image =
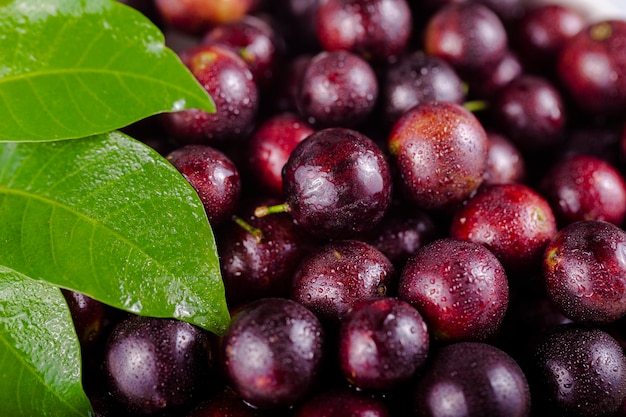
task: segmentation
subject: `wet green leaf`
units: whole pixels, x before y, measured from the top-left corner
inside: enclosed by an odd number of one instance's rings
[[[156,113],[187,108],[198,108],[212,112],[214,104],[209,96],[172,50],[165,47],[163,34],[144,16],[132,8],[112,0],[15,0],[0,2],[0,115],[0,141],[43,141],[82,137],[114,130]]]
[[[0,267],[0,401],[3,416],[20,417],[87,417],[91,412],[91,405],[83,390],[81,382],[81,364],[79,343],[73,327],[71,316],[64,298],[59,289],[44,283],[34,281],[6,268]]]
[[[174,167],[151,148],[120,133],[112,133],[68,141],[29,143],[0,143],[0,232],[0,264],[29,277],[81,292],[107,304],[140,314],[158,317],[174,317],[200,326],[219,334],[224,331],[229,319],[214,238],[200,199],[190,185]]]

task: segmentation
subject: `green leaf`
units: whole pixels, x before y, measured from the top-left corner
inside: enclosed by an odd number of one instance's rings
[[[220,335],[225,329],[229,320],[214,237],[201,201],[189,183],[170,163],[149,147],[118,132],[69,141],[30,143],[0,143],[0,264],[32,278],[84,293],[102,302],[134,313],[158,317],[173,317],[198,325]]]
[[[28,279],[13,271],[0,267],[0,397],[2,415],[16,417],[44,416],[49,417],[84,417],[92,413],[91,405],[82,388],[80,346],[72,322],[68,307],[63,296],[58,288]]]
[[[111,131],[156,113],[191,108],[214,111],[214,102],[172,50],[165,47],[163,34],[144,16],[132,8],[113,0],[0,0],[0,115],[0,141],[44,141],[77,138]]]

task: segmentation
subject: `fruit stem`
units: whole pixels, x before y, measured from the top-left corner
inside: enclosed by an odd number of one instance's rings
[[[485,110],[488,106],[488,105],[487,101],[483,100],[469,100],[471,101],[466,101],[463,105],[465,108],[471,112],[475,112]]]
[[[289,212],[289,206],[285,203],[269,206],[264,205],[257,207],[255,210],[254,215],[258,217],[264,217],[265,215],[277,213],[282,213]]]
[[[251,225],[239,216],[233,215],[232,218],[234,222],[245,230],[249,233],[259,242],[261,241],[263,237],[263,233],[261,229],[256,228]]]

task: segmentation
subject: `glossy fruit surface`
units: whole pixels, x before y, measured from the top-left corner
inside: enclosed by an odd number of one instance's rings
[[[576,321],[585,322],[608,323],[626,315],[626,231],[609,223],[598,221],[579,221],[563,228],[547,246],[543,260],[544,279],[549,297],[566,315]]]
[[[538,186],[538,190],[544,195],[551,206],[560,225],[565,225],[582,220],[602,220],[618,225],[622,224],[626,216],[626,184],[620,172],[610,164],[597,157],[585,155],[577,155],[554,164]]]
[[[280,298],[261,298],[240,309],[234,317],[222,341],[222,351],[225,373],[233,388],[248,404],[263,409],[276,409],[292,406],[303,400],[311,391],[321,367],[324,338],[322,326],[314,314],[301,305],[291,300]]]
[[[294,417],[343,417],[347,416],[354,417],[390,417],[388,409],[384,403],[378,400],[352,390],[346,389],[327,389],[314,396],[304,403],[295,412]]]
[[[188,181],[196,191],[202,202],[208,218],[212,225],[217,226],[221,224],[234,213],[239,202],[242,185],[239,170],[232,160],[222,152],[212,147],[203,145],[188,145],[171,151],[166,157],[171,164],[175,166]]]
[[[443,59],[418,51],[400,56],[396,61],[388,66],[385,72],[381,90],[381,98],[384,117],[387,122],[392,124],[405,112],[415,105],[430,101],[444,101],[460,104],[464,102],[466,94],[463,88],[462,80],[453,68]]]
[[[527,379],[517,363],[503,351],[486,343],[474,342],[460,342],[443,347],[438,351],[425,375],[417,382],[414,401],[414,415],[437,417],[452,416],[526,417],[530,415],[530,392]]]
[[[270,195],[280,197],[283,191],[282,170],[293,150],[304,139],[316,130],[296,114],[291,112],[285,112],[273,116],[265,120],[253,133],[246,148],[247,164],[247,170],[255,184]]]
[[[329,51],[344,50],[350,51],[374,61],[385,61],[403,52],[408,45],[412,31],[412,16],[411,11],[406,0],[321,0],[315,15],[315,24],[317,37],[322,48]]]
[[[408,303],[393,297],[381,297],[362,301],[354,305],[345,315],[341,324],[338,347],[340,367],[346,379],[354,386],[360,389],[374,391],[390,391],[411,380],[418,370],[424,367],[429,351],[430,339],[426,323],[419,312]]]
[[[445,60],[462,74],[490,66],[498,62],[507,50],[508,36],[500,18],[489,8],[477,2],[463,2],[459,4],[450,4],[438,9],[428,21],[424,31],[424,49],[427,54],[439,57]]]
[[[378,80],[371,65],[365,60],[354,53],[342,50],[333,52],[323,51],[310,58],[302,74],[297,95],[297,107],[302,117],[314,126],[327,127],[337,126],[346,127],[354,127],[365,120],[373,111],[379,92]]]
[[[215,377],[208,333],[187,323],[171,319],[160,319],[136,316],[131,316],[118,324],[112,331],[107,342],[104,366],[109,389],[116,401],[138,414],[150,414],[163,411],[171,411],[184,406],[203,389],[208,389]]]
[[[218,144],[235,140],[241,140],[253,129],[258,110],[259,94],[253,75],[245,61],[226,46],[214,44],[210,45],[198,45],[185,49],[179,53],[180,58],[215,101],[216,111],[212,113],[191,109],[163,114],[163,123],[170,136],[180,144]]]
[[[536,350],[537,384],[533,394],[545,406],[545,410],[573,416],[591,416],[612,415],[626,398],[626,358],[621,347],[613,337],[599,329],[591,329],[571,324],[562,326],[547,334]]]
[[[391,202],[392,192],[391,170],[383,152],[371,139],[354,130],[342,128],[328,128],[317,131],[305,139],[294,149],[283,170],[283,182],[285,201],[294,220],[307,231],[317,236],[343,238],[371,229],[380,221]]]
[[[399,298],[410,303],[423,314],[434,338],[448,342],[456,341],[483,340],[496,333],[504,317],[509,299],[509,289],[506,272],[496,256],[483,246],[477,243],[447,238],[435,241],[423,247],[412,257],[408,260],[401,274],[398,291]]]
[[[557,67],[558,73],[567,91],[579,108],[592,114],[614,115],[623,112],[626,105],[626,56],[623,46],[626,41],[626,21],[599,21],[586,27],[564,45],[558,58]],[[588,71],[588,66],[591,61],[597,62],[593,71]]]
[[[540,194],[528,186],[520,183],[513,184],[501,184],[486,186],[465,204],[457,210],[451,222],[450,237],[467,240],[484,245],[494,253],[507,270],[512,273],[529,269],[539,264],[545,248],[557,232],[556,220],[548,203]]]
[[[488,144],[487,134],[478,119],[469,111],[457,104],[446,102],[427,102],[410,109],[394,124],[389,134],[387,143],[392,162],[399,173],[400,181],[407,198],[420,208],[429,209],[437,209],[448,208],[459,203],[471,195],[481,185],[486,167]]]
[[[379,251],[369,244],[356,240],[331,241],[314,251],[302,261],[293,276],[291,294],[291,298],[313,311],[323,322],[336,325],[347,311],[357,302],[374,297],[386,296],[388,288],[392,283],[393,267],[390,261]]]

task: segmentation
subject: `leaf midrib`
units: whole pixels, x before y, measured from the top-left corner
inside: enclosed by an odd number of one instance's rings
[[[151,260],[157,266],[165,272],[167,276],[171,277],[175,276],[169,268],[158,260],[148,254],[139,246],[134,242],[130,240],[116,230],[109,227],[105,224],[101,223],[79,211],[76,210],[70,206],[62,204],[58,201],[36,194],[30,193],[26,191],[13,188],[9,188],[4,186],[0,186],[0,194],[21,196],[27,199],[37,200],[70,213],[88,222],[97,227],[100,227],[108,231],[123,242],[129,247],[142,254],[147,259]]]
[[[19,82],[51,76],[68,75],[79,76],[82,74],[95,74],[104,75],[120,79],[122,78],[137,79],[155,83],[176,91],[187,94],[187,89],[180,87],[178,83],[168,83],[164,81],[162,77],[154,77],[116,70],[108,70],[106,71],[101,68],[82,68],[80,69],[56,69],[52,70],[28,72],[24,74],[20,74],[0,77],[0,87],[9,83]],[[197,100],[200,97],[194,94],[194,96]]]

